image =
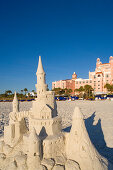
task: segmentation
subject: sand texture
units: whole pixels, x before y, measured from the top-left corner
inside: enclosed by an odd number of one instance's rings
[[[64,128],[71,126],[72,120],[72,116],[75,106],[79,106],[83,114],[86,127],[90,138],[92,142],[100,154],[109,160],[113,165],[113,101],[58,101],[57,104],[58,113],[62,118],[62,128]],[[12,103],[4,102],[6,103],[1,102],[0,105],[0,135],[4,134],[3,133],[4,125],[6,125],[8,124],[9,118],[8,114],[12,111]],[[21,103],[20,104],[20,109],[21,111],[28,110],[32,107],[32,102],[23,102]],[[68,131],[69,128],[67,128]]]

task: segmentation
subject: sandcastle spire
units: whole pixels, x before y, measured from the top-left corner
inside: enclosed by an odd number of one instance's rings
[[[83,116],[81,112],[79,107],[77,105],[74,110],[73,116],[72,119],[74,121],[78,119],[81,120],[83,120]]]
[[[13,105],[13,112],[19,112],[19,104],[16,93],[16,90],[14,94]]]
[[[42,65],[41,56],[39,56],[39,60],[38,64],[37,73],[44,73],[45,74],[44,70]]]
[[[45,73],[42,65],[41,56],[39,56],[39,59],[37,71],[36,73],[37,77],[37,82],[36,86],[37,92],[37,96],[41,94],[45,93],[46,89],[47,91],[47,86],[45,80]]]

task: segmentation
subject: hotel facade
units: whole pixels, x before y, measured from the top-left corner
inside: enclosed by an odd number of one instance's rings
[[[73,91],[76,89],[78,89],[82,86],[89,85],[91,85],[94,90],[94,93],[97,94],[106,94],[108,89],[104,88],[105,84],[113,84],[113,56],[110,56],[109,59],[109,63],[106,63],[102,64],[102,61],[101,63],[100,58],[97,58],[96,67],[95,71],[94,72],[90,72],[89,70],[89,79],[87,79],[77,78],[77,76],[75,72],[72,75],[72,79],[61,80],[53,82],[52,83],[52,89],[57,88],[66,89],[64,88],[71,89],[72,89],[72,93],[73,95],[77,93]]]

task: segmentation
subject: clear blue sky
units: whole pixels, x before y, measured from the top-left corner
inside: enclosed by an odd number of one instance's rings
[[[113,0],[1,0],[0,3],[0,93],[5,91],[9,89],[13,91],[15,90],[19,91],[26,87],[29,91],[35,89],[36,79],[36,75],[35,75],[38,63],[38,56],[41,55],[44,68],[46,72],[47,83],[49,84],[50,90],[52,81],[63,79],[71,78],[72,73],[75,71],[79,77],[84,78],[88,78],[88,74],[89,70],[94,71],[97,57],[101,57],[102,62],[108,62],[110,55],[113,55]]]

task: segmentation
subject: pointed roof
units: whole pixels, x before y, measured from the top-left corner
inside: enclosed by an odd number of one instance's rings
[[[17,95],[16,96],[16,92],[15,90],[13,102],[16,102],[14,101],[18,102]]]
[[[72,120],[82,119],[83,121],[83,116],[81,112],[79,107],[77,105],[74,110],[74,111],[73,115]]]
[[[39,56],[39,60],[38,64],[37,73],[45,73],[42,65],[41,56]]]

